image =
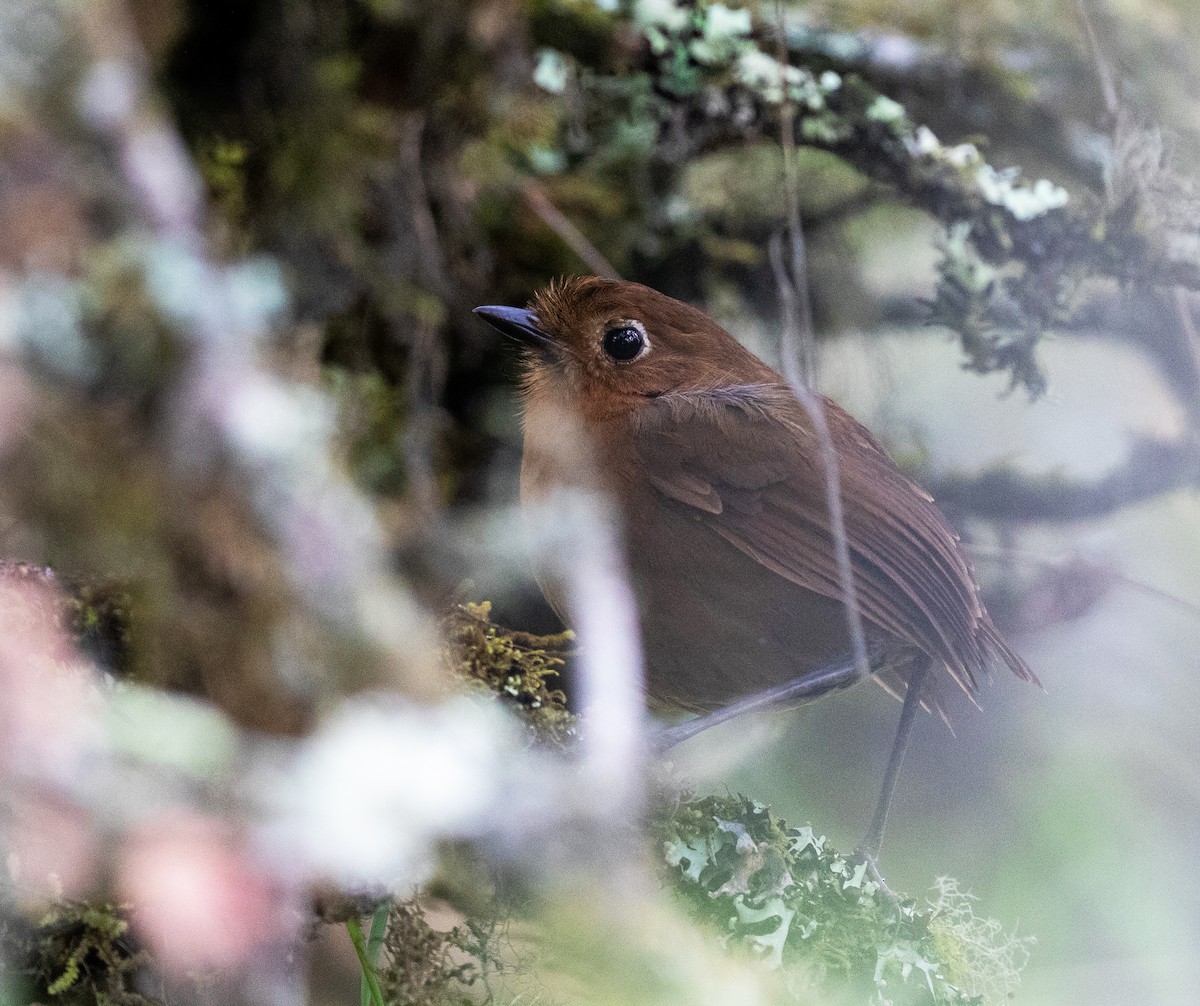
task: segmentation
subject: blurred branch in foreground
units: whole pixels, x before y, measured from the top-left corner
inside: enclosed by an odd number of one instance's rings
[[[657,903],[652,889],[612,891],[627,914],[580,916],[578,898],[587,887],[538,893],[553,860],[494,853],[533,836],[524,810],[553,771],[550,761],[535,765],[510,745],[496,770],[515,787],[475,822],[507,820],[510,838],[474,833],[470,845],[440,856],[427,893],[411,900],[406,886],[390,909],[377,983],[386,1006],[431,1006],[474,1001],[473,988],[500,1002],[589,977],[565,1002],[706,1003],[716,980],[764,1005],[778,1003],[871,998],[903,1006],[956,1005],[1003,1000],[1018,984],[1034,941],[1006,933],[1000,923],[982,918],[952,879],[940,878],[926,903],[900,899],[885,891],[811,827],[790,828],[757,802],[741,796],[693,797],[666,784],[655,794],[645,852],[681,913]],[[78,1006],[108,997],[135,1006],[159,1000],[142,990],[166,988],[172,1001],[200,999],[205,984],[227,987],[246,954],[281,935],[271,890],[253,870],[254,849],[285,855],[294,870],[311,867],[316,852],[327,871],[368,869],[378,878],[424,852],[411,843],[437,803],[445,837],[467,824],[467,792],[426,794],[434,803],[421,804],[406,780],[353,782],[357,768],[389,752],[388,765],[412,764],[407,750],[457,777],[479,797],[477,772],[496,749],[442,713],[409,719],[400,708],[363,703],[282,759],[241,739],[243,781],[225,778],[234,766],[215,749],[221,733],[232,730],[213,709],[119,685],[104,701],[116,731],[91,751],[97,808],[133,778],[152,791],[182,777],[217,800],[230,781],[254,809],[253,842],[231,842],[230,823],[175,810],[170,830],[142,831],[141,843],[126,870],[172,870],[208,881],[184,912],[146,881],[125,890],[127,908],[58,899],[33,923],[9,929],[0,941],[13,969],[37,990]],[[447,616],[446,665],[481,688],[479,700],[520,710],[532,737],[558,748],[574,724],[553,684],[564,639],[509,632],[491,622],[487,604],[465,604]],[[616,956],[637,970],[660,970],[665,960],[687,961],[646,986],[619,969],[591,970]],[[28,840],[15,854],[19,880],[31,880]],[[52,862],[63,841],[61,834],[41,850],[42,862]],[[339,921],[365,909],[350,903],[325,921]],[[223,858],[205,873],[196,866],[215,854]],[[153,732],[169,719],[171,742]],[[438,929],[429,923],[425,905],[437,909]],[[268,767],[270,788],[252,785]],[[110,810],[109,827],[122,823]]]

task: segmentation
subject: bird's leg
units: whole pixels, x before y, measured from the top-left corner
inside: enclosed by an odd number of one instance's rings
[[[653,749],[661,752],[708,729],[747,713],[817,698],[832,690],[847,687],[861,679],[858,664],[852,660],[828,665],[804,676],[754,694],[713,712],[657,731],[652,738]]]
[[[911,735],[916,713],[920,706],[923,689],[930,667],[930,660],[922,659],[914,668],[909,678],[899,723],[885,773],[882,789],[868,832],[855,852],[864,860],[873,876],[878,882],[883,883],[875,865],[881,845],[893,794]]]

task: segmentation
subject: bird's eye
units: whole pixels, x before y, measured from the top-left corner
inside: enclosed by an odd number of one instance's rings
[[[613,359],[620,362],[626,362],[635,358],[642,352],[646,345],[645,333],[636,327],[624,323],[606,330],[603,340],[603,348],[606,354]]]

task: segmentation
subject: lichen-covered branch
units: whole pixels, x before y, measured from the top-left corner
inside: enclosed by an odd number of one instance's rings
[[[1154,286],[1200,288],[1200,263],[1168,231],[1149,224],[1161,221],[1160,199],[1140,177],[1115,181],[1122,173],[1120,149],[1112,150],[1113,176],[1104,192],[1076,186],[1072,192],[1049,180],[1023,181],[1018,169],[994,167],[973,143],[947,144],[858,72],[837,72],[852,65],[814,50],[810,36],[798,39],[788,54],[801,62],[792,66],[773,55],[774,25],[753,23],[749,11],[703,2],[636,4],[634,22],[644,41],[638,57],[621,70],[581,65],[576,86],[583,103],[650,103],[661,126],[647,155],[669,172],[715,149],[773,136],[794,103],[796,142],[836,155],[871,181],[888,186],[898,198],[942,221],[948,233],[939,283],[929,318],[959,333],[970,369],[983,373],[1002,371],[1036,398],[1046,385],[1035,351],[1042,333],[1068,319],[1073,292],[1087,279],[1098,277]],[[617,134],[595,125],[575,141],[578,153],[611,151]],[[589,109],[581,117],[586,123],[604,122],[604,112]],[[619,131],[627,113],[620,109],[608,116]],[[1179,187],[1172,204],[1181,207],[1191,198]],[[1184,227],[1182,212],[1171,224]]]

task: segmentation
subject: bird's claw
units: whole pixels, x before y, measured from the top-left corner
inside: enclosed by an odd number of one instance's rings
[[[879,890],[889,897],[896,898],[895,894],[888,885],[877,867],[877,854],[860,846],[853,854],[853,859],[860,864],[865,865],[865,875],[877,885]]]

